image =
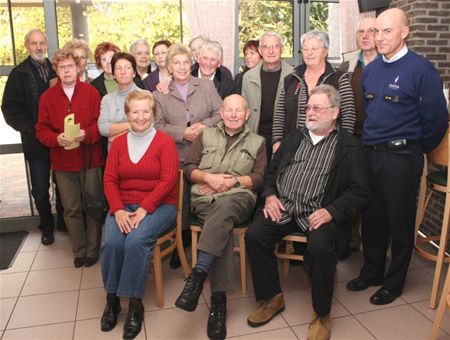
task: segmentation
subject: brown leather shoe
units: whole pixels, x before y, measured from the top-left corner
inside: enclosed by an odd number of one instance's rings
[[[331,333],[331,319],[329,315],[323,317],[319,317],[316,313],[313,313],[313,317],[312,321],[309,326],[309,328],[307,336],[307,340],[329,340]]]
[[[248,325],[252,327],[258,327],[268,323],[271,319],[284,310],[285,305],[282,293],[279,293],[271,299],[265,300],[256,311],[253,312],[248,316],[247,321]]]

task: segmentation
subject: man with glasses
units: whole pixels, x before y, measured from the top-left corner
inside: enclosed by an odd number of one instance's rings
[[[283,48],[283,42],[281,37],[278,33],[269,31],[264,33],[261,37],[258,49],[262,57],[263,61],[245,74],[243,78],[242,95],[247,101],[251,114],[248,124],[252,131],[262,136],[266,139],[266,150],[268,162],[272,157],[272,133],[273,115],[282,86],[284,77],[292,72],[292,67],[281,59]]]
[[[349,222],[353,219],[359,210],[363,209],[370,199],[367,169],[361,144],[352,134],[337,124],[340,107],[340,98],[336,89],[329,85],[320,85],[311,90],[306,110],[306,126],[290,133],[275,154],[266,173],[262,195],[265,199],[264,208],[257,211],[255,217],[246,234],[246,245],[252,272],[256,300],[262,301],[260,306],[246,319],[251,327],[263,326],[284,309],[285,305],[280,284],[276,257],[274,253],[275,245],[286,235],[300,231],[306,233],[308,240],[305,256],[312,292],[313,314],[308,333],[308,339],[329,339],[331,332],[331,321],[330,314],[337,260],[338,250],[347,246],[350,238]]]
[[[31,184],[31,191],[40,217],[41,241],[45,246],[54,242],[53,228],[54,224],[49,195],[50,165],[49,149],[40,143],[36,137],[35,125],[38,117],[38,106],[39,98],[49,87],[49,83],[56,75],[50,62],[46,57],[48,46],[46,35],[40,29],[32,29],[25,35],[25,46],[29,54],[28,58],[14,68],[9,75],[4,91],[2,103],[2,110],[6,123],[21,134],[23,151],[30,170]],[[63,218],[63,210],[57,188],[56,189],[56,205],[58,229],[66,230]]]

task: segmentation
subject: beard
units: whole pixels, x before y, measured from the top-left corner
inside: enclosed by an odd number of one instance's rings
[[[31,53],[31,58],[35,60],[36,61],[41,62],[41,63],[45,61],[45,53],[41,52]]]

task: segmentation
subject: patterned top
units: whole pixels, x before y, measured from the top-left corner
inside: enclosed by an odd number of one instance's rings
[[[338,139],[337,128],[327,136],[314,145],[307,128],[303,128],[302,132],[304,136],[293,158],[281,172],[277,180],[277,186],[282,204],[286,209],[282,214],[279,224],[286,224],[294,219],[304,232],[309,229],[308,217],[315,211],[321,208],[323,196],[333,160]]]

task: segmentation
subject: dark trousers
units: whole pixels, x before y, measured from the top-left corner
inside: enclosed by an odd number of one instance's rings
[[[31,191],[40,219],[40,229],[54,229],[54,222],[51,208],[49,191],[50,183],[50,159],[40,159],[38,160],[35,159],[31,160],[27,160],[30,171],[31,185]],[[56,202],[56,211],[59,219],[63,220],[63,207],[61,201],[60,195],[54,176],[52,179],[55,184]]]
[[[372,199],[363,215],[362,222],[362,238],[365,261],[359,276],[365,280],[382,282],[383,288],[396,292],[401,292],[404,285],[412,253],[414,241],[416,206],[416,200],[423,163],[423,157],[418,144],[412,144],[401,150],[396,152],[386,150],[382,151],[365,148],[368,161],[370,182],[372,193]],[[391,242],[391,264],[385,275],[386,254],[389,246]]]
[[[246,235],[246,245],[252,273],[256,300],[264,300],[269,299],[281,292],[277,259],[274,253],[276,243],[288,234],[298,231],[300,227],[294,222],[283,225],[276,224],[269,219],[265,219],[260,208],[256,214],[253,222],[248,229]],[[308,272],[312,285],[312,298],[314,311],[321,317],[330,314],[337,260],[336,247],[336,224],[330,223],[308,233],[308,241],[305,256],[305,262],[308,268]]]

